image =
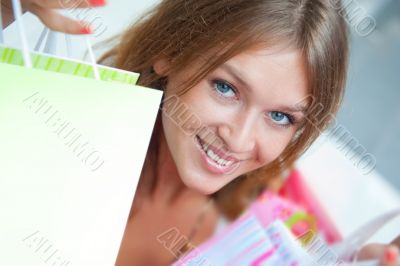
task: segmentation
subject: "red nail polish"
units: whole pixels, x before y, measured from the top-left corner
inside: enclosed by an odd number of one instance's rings
[[[91,28],[89,27],[91,26],[84,26],[80,29],[80,33],[83,34],[91,34],[93,33]]]
[[[102,6],[106,5],[106,0],[89,0],[90,5],[93,6]]]
[[[397,259],[398,254],[397,253],[395,250],[391,249],[392,250],[388,250],[385,254],[386,261],[391,262],[395,262]]]

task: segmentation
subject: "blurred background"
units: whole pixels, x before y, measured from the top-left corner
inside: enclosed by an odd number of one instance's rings
[[[366,221],[379,214],[400,206],[400,172],[397,168],[400,164],[400,0],[345,0],[344,4],[348,15],[347,20],[351,35],[351,52],[347,88],[343,105],[335,123],[329,132],[320,139],[300,161],[298,166],[305,174],[314,193],[321,198],[324,207],[328,210],[345,236]],[[122,31],[135,21],[145,10],[158,3],[158,0],[129,1],[117,0],[109,0],[107,7],[85,10],[77,9],[63,11],[65,15],[91,22],[96,32],[91,40],[94,45],[110,38],[116,40],[114,36]],[[28,37],[32,50],[44,28],[35,16],[24,14],[25,25],[29,25]],[[84,37],[72,37],[73,51],[70,57],[82,60],[86,50]],[[6,44],[19,46],[15,24],[5,30]],[[58,44],[52,52],[66,56],[65,41],[63,34],[54,34]],[[400,221],[388,231],[385,238],[399,234]],[[96,46],[97,56],[112,46],[108,45]]]
[[[351,44],[351,53],[349,74],[346,95],[338,120],[358,139],[359,144],[363,145],[367,151],[376,158],[376,169],[387,180],[398,189],[400,189],[400,176],[398,167],[400,162],[400,33],[400,0],[358,0],[359,6],[357,7],[356,1],[349,1],[348,9],[349,15],[358,12],[358,20],[363,18],[362,11],[355,11],[355,8],[363,8],[367,14],[376,20],[376,25],[369,35],[364,36],[355,30],[357,21],[348,26],[352,29]]]

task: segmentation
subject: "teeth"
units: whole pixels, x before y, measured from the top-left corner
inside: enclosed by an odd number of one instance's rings
[[[218,155],[217,155],[210,149],[209,148],[206,152],[208,156],[216,162],[218,163],[219,158],[220,159]]]
[[[234,163],[231,161],[225,160],[221,158],[210,149],[208,149],[208,147],[206,145],[202,144],[202,149],[206,152],[207,156],[213,160],[215,162],[220,165],[224,166],[228,166]]]

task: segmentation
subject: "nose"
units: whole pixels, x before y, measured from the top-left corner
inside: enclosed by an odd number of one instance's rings
[[[242,112],[238,115],[235,118],[220,125],[218,129],[218,133],[228,146],[229,150],[234,153],[248,153],[253,151],[255,147],[256,143],[256,124],[258,119],[257,115],[253,112]]]

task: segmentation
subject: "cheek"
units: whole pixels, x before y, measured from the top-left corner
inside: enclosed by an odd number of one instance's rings
[[[179,129],[177,126],[177,120],[179,117],[179,112],[176,111],[179,110],[180,100],[176,97],[172,97],[168,95],[165,96],[161,110],[161,114],[163,129],[165,134],[167,138],[168,139],[176,134]]]
[[[287,147],[291,140],[294,135],[294,133],[290,132],[279,132],[279,129],[278,132],[270,132],[269,134],[265,134],[265,137],[264,137],[262,142],[260,142],[260,155],[261,159],[260,165],[261,163],[263,167],[264,166],[269,163],[270,163],[281,155],[285,148]]]
[[[224,113],[224,109],[219,106],[210,94],[210,89],[208,84],[205,80],[191,89],[180,98],[183,100],[190,110],[191,115],[195,116],[198,121],[204,126],[211,126],[215,123],[222,121],[229,114]]]

